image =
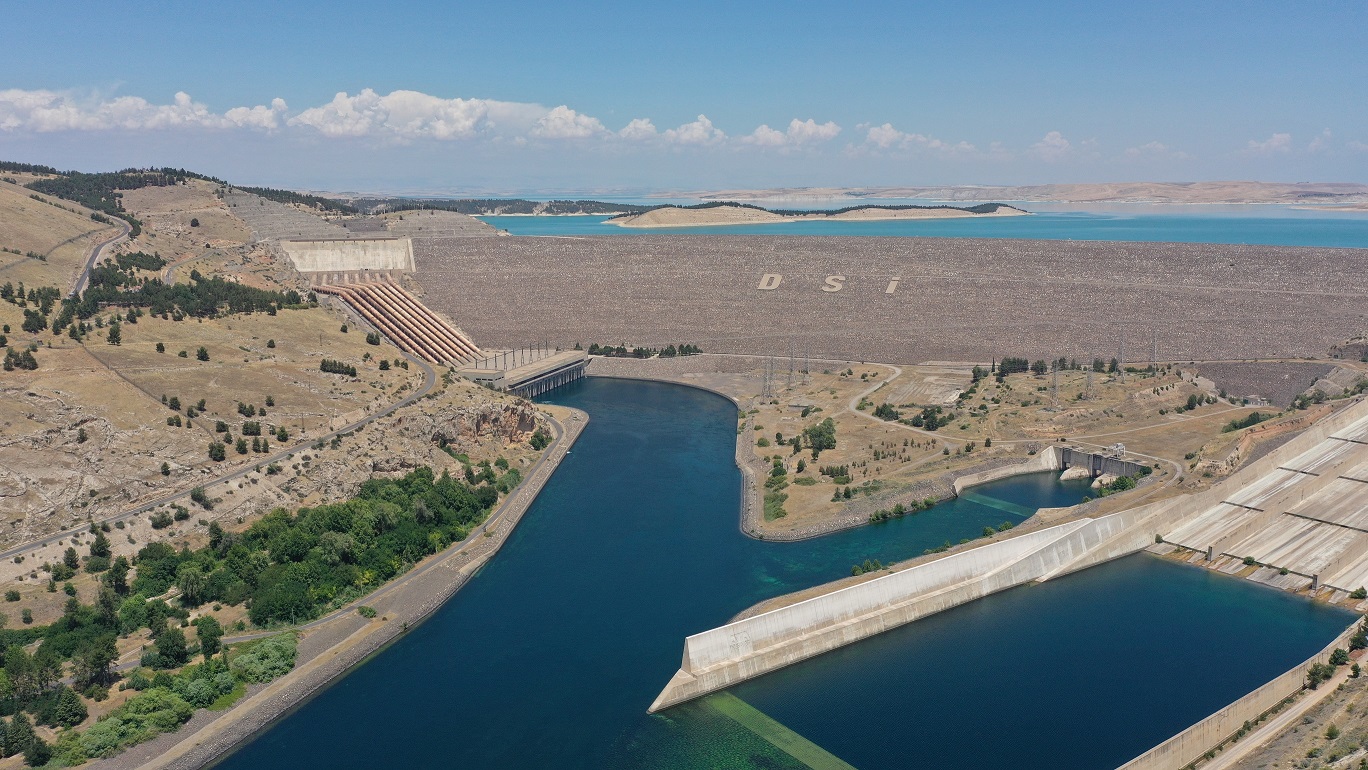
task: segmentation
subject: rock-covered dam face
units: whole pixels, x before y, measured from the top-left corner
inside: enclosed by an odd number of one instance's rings
[[[654,346],[690,341],[710,352],[788,355],[791,343],[799,356],[902,362],[930,360],[989,360],[995,356],[1112,358],[1126,333],[1127,360],[1148,362],[1155,337],[1160,360],[1180,361],[1325,355],[1330,346],[1361,332],[1368,313],[1367,278],[1355,268],[1363,250],[1228,245],[915,238],[679,235],[587,237],[415,238],[416,276],[427,291],[425,301],[459,321],[477,339],[504,346],[546,339],[563,346],[589,342]]]

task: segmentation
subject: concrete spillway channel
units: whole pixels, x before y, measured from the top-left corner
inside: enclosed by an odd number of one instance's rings
[[[406,350],[432,363],[447,363],[464,364],[483,356],[483,352],[458,330],[434,314],[411,295],[394,285],[382,282],[334,286],[320,286],[315,290],[340,297],[389,337]]]
[[[1368,517],[1368,483],[1358,478],[1368,479],[1368,443],[1368,402],[1360,401],[1337,412],[1213,488],[1092,519],[1084,519],[993,542],[694,635],[685,640],[682,665],[650,707],[651,713],[696,698],[967,602],[1031,581],[1044,581],[1139,551],[1172,533],[1203,545],[1275,531],[1271,528],[1290,506],[1300,506],[1302,519],[1307,515],[1305,502],[1327,489],[1334,509],[1325,519],[1354,507]],[[1368,574],[1368,565],[1355,572],[1355,566],[1368,560],[1368,528],[1366,524],[1330,563],[1345,574]],[[1229,532],[1206,519],[1233,510],[1244,513],[1228,522]],[[1348,476],[1337,472],[1353,466]],[[1292,676],[1287,687],[1299,686]],[[1191,532],[1206,533],[1193,540]]]

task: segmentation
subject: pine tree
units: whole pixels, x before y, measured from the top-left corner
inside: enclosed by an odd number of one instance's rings
[[[80,567],[79,557],[74,547],[67,547],[63,556],[63,564],[74,571]]]
[[[11,720],[6,731],[4,752],[6,756],[12,756],[28,751],[36,739],[32,724],[24,712],[18,711]]]
[[[84,721],[88,715],[86,706],[72,688],[64,685],[59,690],[55,715],[56,723],[64,727],[73,727]]]
[[[98,532],[94,540],[90,546],[90,555],[94,557],[109,557],[111,554],[111,548],[109,540],[103,532]]]

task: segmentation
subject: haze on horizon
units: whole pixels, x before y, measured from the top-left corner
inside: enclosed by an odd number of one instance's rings
[[[334,3],[96,6],[56,1],[8,8],[10,37],[0,55],[0,158],[85,170],[164,165],[186,167],[242,183],[337,191],[501,194],[642,192],[718,188],[898,186],[1236,179],[1368,182],[1368,105],[1361,97],[1367,71],[1368,6],[1358,3],[1209,5],[1166,2],[1120,7],[1082,2],[951,4],[856,3],[845,6],[691,3],[663,9],[635,4],[447,5]]]

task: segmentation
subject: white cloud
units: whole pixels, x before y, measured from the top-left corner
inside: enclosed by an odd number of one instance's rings
[[[966,141],[948,142],[925,134],[904,132],[897,129],[888,123],[876,126],[861,125],[856,128],[866,130],[866,135],[863,150],[925,150],[949,154],[966,154],[974,152],[976,148]]]
[[[1257,155],[1271,155],[1277,153],[1286,153],[1291,150],[1292,138],[1290,133],[1273,133],[1268,140],[1260,142],[1253,140],[1249,140],[1245,149],[1246,153]]]
[[[1332,133],[1330,129],[1326,128],[1322,133],[1314,138],[1308,145],[1307,151],[1313,153],[1323,152],[1329,149]]]
[[[214,128],[253,128],[271,130],[279,126],[279,117],[286,108],[284,100],[274,99],[271,106],[237,107],[222,115],[216,114],[184,92],[175,93],[171,104],[154,104],[140,97],[126,96],[109,99],[90,98],[82,99],[69,92],[38,90],[0,89],[0,131],[42,133],[68,131],[130,130],[156,130],[189,127]]]
[[[1058,131],[1050,131],[1038,142],[1031,146],[1032,151],[1041,159],[1050,162],[1059,160],[1067,156],[1072,148],[1072,143]]]
[[[261,106],[232,108],[224,113],[225,120],[234,126],[274,130],[281,125],[283,116],[288,108],[284,99],[274,98],[271,103],[270,107]]]
[[[517,133],[529,131],[552,113],[540,105],[480,99],[442,98],[414,91],[400,90],[381,96],[371,89],[365,89],[354,96],[340,91],[329,104],[304,110],[289,120],[289,125],[310,127],[329,137],[350,137],[377,136],[403,139],[430,138],[444,140],[467,139],[494,133]]]
[[[659,134],[651,120],[643,118],[632,119],[623,129],[618,132],[618,136],[629,141],[642,141],[658,138]]]
[[[687,145],[700,145],[717,143],[723,141],[726,137],[725,133],[715,127],[711,121],[704,115],[700,114],[695,121],[684,124],[674,129],[667,129],[663,134],[664,138],[671,143]]]
[[[1361,142],[1356,140],[1352,140],[1346,143],[1346,147],[1355,152],[1368,152],[1368,143]]]
[[[762,124],[755,129],[751,134],[741,139],[743,142],[757,145],[773,147],[782,146],[787,143],[787,134],[771,128],[766,124]]]
[[[537,121],[531,132],[535,136],[553,139],[573,139],[584,138],[607,133],[606,127],[598,119],[579,113],[565,105],[560,105],[551,110]]]
[[[829,141],[837,136],[841,131],[841,127],[832,121],[821,124],[817,124],[812,118],[802,122],[795,118],[791,121],[786,133],[787,140],[793,144],[803,144],[813,142]]]

